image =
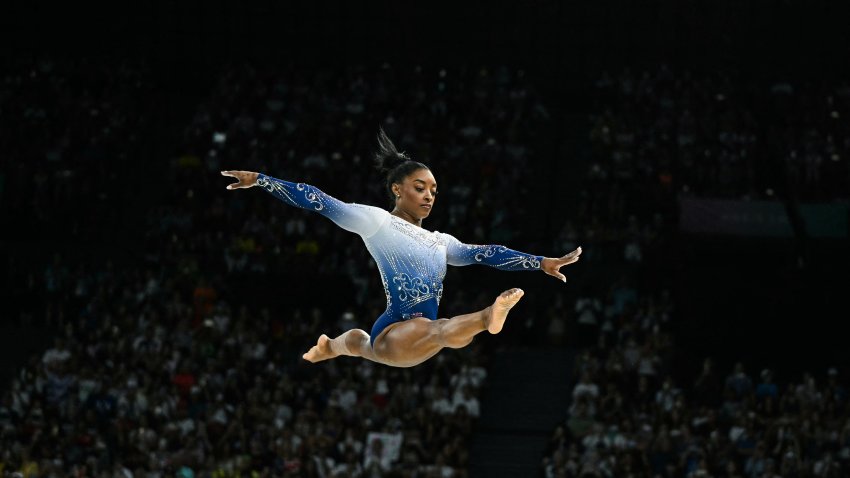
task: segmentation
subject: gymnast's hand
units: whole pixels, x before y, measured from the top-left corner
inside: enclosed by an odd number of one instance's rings
[[[560,268],[566,265],[572,264],[578,261],[583,249],[579,246],[576,250],[559,258],[544,258],[541,262],[541,269],[547,274],[557,278],[566,283],[566,277],[560,273]]]
[[[229,190],[245,188],[249,188],[255,186],[259,175],[257,172],[243,171],[221,171],[221,175],[236,178],[238,182],[227,185],[227,189]]]

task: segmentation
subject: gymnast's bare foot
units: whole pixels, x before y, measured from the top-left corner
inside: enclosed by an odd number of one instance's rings
[[[524,291],[518,288],[513,288],[501,293],[496,299],[490,309],[490,313],[485,322],[488,332],[495,334],[499,333],[502,329],[505,321],[510,310],[521,298],[524,294]]]
[[[318,339],[317,344],[310,349],[307,353],[303,354],[304,359],[313,363],[334,358],[338,355],[332,351],[330,340],[328,336],[323,333]]]

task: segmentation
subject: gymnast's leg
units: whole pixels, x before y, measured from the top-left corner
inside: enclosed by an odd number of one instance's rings
[[[347,331],[332,340],[327,335],[323,334],[319,337],[316,345],[303,355],[304,359],[314,363],[325,360],[331,359],[342,355],[346,356],[361,357],[378,362],[370,342],[370,336],[364,331],[360,329],[354,329]]]
[[[416,365],[434,356],[443,348],[462,348],[472,342],[474,336],[486,330],[494,335],[501,331],[509,311],[520,299],[524,293],[521,289],[514,288],[504,292],[498,296],[492,305],[477,312],[462,315],[447,319],[431,320],[424,318],[417,318],[393,324],[385,329],[375,340],[374,353],[378,362],[393,366],[408,367]]]

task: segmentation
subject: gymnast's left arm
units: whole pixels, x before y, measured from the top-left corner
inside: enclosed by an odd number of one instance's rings
[[[580,247],[570,253],[558,258],[551,258],[533,255],[513,250],[502,245],[472,245],[462,243],[451,235],[443,233],[447,249],[447,264],[458,266],[474,264],[483,264],[503,270],[509,271],[532,270],[540,270],[566,283],[566,277],[560,273],[560,268],[578,261],[582,251]]]

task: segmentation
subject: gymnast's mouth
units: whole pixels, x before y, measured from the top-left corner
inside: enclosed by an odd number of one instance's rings
[[[426,209],[431,210],[432,206],[429,204],[423,204],[419,207],[428,208]]]

